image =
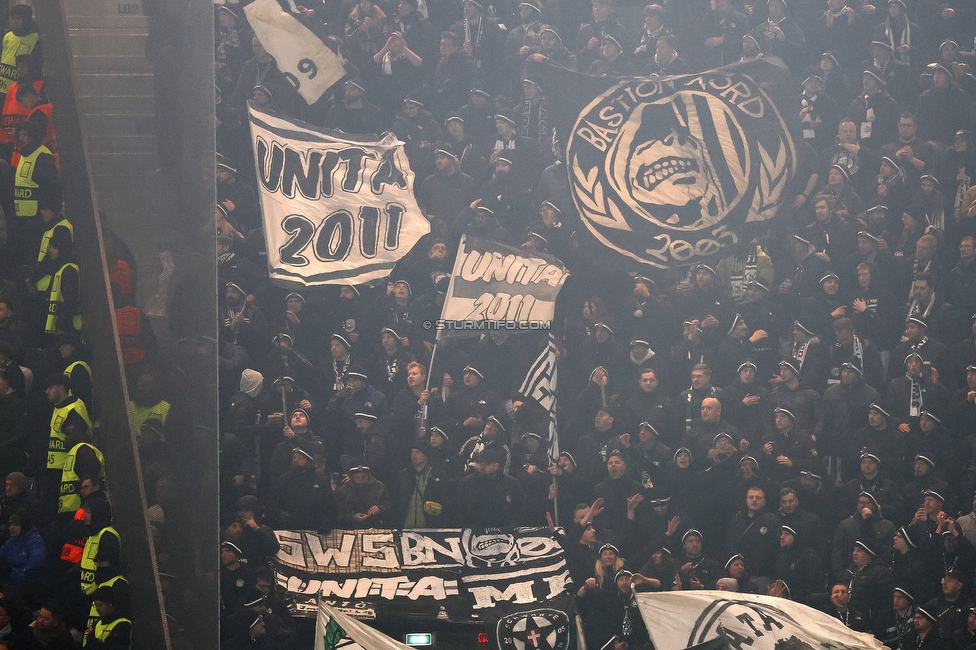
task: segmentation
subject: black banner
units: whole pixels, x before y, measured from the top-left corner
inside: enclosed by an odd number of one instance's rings
[[[629,259],[661,269],[686,265],[728,255],[731,249],[764,233],[796,168],[796,150],[779,106],[789,105],[789,72],[781,66],[763,59],[696,74],[664,78],[604,78],[581,75],[554,66],[535,64],[531,70],[547,97],[565,153],[572,194],[585,228],[602,244]]]
[[[497,621],[518,606],[563,602],[570,579],[562,548],[547,528],[532,528],[501,531],[473,531],[468,529],[368,530],[337,530],[325,535],[309,531],[276,530],[281,549],[273,561],[277,581],[295,601],[298,615],[316,616],[318,599],[348,615],[365,620],[389,617],[424,620],[437,619],[468,623],[475,620]]]

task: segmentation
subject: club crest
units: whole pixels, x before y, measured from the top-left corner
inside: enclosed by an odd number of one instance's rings
[[[599,241],[631,259],[660,268],[669,268],[708,259],[750,237],[747,225],[771,219],[796,166],[796,152],[784,120],[764,90],[749,76],[721,70],[665,79],[631,79],[620,82],[597,97],[579,115],[568,139],[567,148],[571,187],[584,224]]]

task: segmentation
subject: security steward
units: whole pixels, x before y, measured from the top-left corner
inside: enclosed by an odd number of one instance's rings
[[[44,229],[39,213],[38,201],[43,196],[60,196],[60,183],[56,162],[50,150],[41,144],[44,136],[36,122],[22,122],[16,129],[15,136],[18,150],[13,153],[10,165],[13,175],[6,183],[12,190],[3,206],[6,213],[14,216],[8,220],[8,249],[12,257],[10,262],[19,266],[25,266],[31,262],[34,251],[38,250]]]
[[[132,623],[121,608],[117,606],[115,592],[109,587],[101,587],[92,594],[93,604],[99,615],[99,620],[93,627],[89,627],[86,632],[84,647],[92,649],[129,649],[131,641]]]

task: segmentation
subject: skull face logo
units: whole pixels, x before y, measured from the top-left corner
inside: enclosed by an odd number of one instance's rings
[[[710,169],[704,155],[702,144],[687,132],[672,128],[661,140],[652,140],[637,147],[629,168],[629,180],[635,198],[642,202],[654,205],[683,205],[699,200],[708,193],[710,182]]]
[[[485,535],[478,535],[469,530],[465,530],[462,541],[469,553],[468,562],[470,566],[491,566],[513,561],[515,553],[515,539],[513,535],[497,532],[487,531]]]
[[[698,230],[717,224],[733,208],[748,185],[748,149],[733,120],[727,120],[731,128],[720,138],[711,120],[726,113],[723,102],[706,95],[682,92],[657,102],[646,104],[633,112],[624,124],[606,159],[606,173],[610,183],[621,197],[631,197],[627,204],[641,217],[670,230]],[[706,111],[711,112],[706,125],[699,116]]]

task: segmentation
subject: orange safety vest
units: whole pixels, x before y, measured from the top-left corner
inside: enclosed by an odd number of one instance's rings
[[[7,143],[13,141],[12,137],[8,134],[8,130],[11,134],[20,123],[26,120],[31,110],[19,103],[16,99],[16,93],[19,86],[16,81],[9,87],[5,102],[0,115],[0,143]],[[40,95],[44,84],[43,80],[34,81],[34,87]]]
[[[145,353],[139,346],[139,338],[141,330],[141,310],[133,306],[125,306],[115,310],[121,350],[124,364],[128,365],[140,362],[145,358]]]
[[[30,112],[25,119],[29,119],[34,112],[39,111],[43,113],[47,118],[47,129],[42,141],[42,145],[47,147],[53,156],[55,161],[56,167],[60,169],[56,138],[54,127],[53,112],[53,104],[49,102],[36,105]]]

